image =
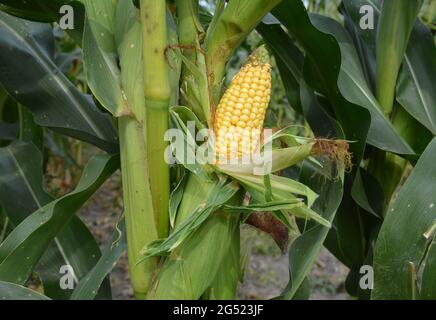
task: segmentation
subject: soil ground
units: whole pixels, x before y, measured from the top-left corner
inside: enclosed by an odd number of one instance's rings
[[[244,281],[239,285],[237,299],[269,299],[279,295],[288,282],[288,254],[282,254],[271,238],[263,233],[247,226],[242,228],[241,235],[241,243],[251,243],[251,254],[245,269]],[[118,173],[105,183],[80,212],[80,216],[90,228],[104,251],[112,234],[113,227],[122,211],[122,204],[120,192],[120,177]],[[344,289],[344,283],[348,270],[335,258],[327,250],[323,249],[316,262],[309,277],[312,287],[311,299],[350,299]],[[130,287],[126,254],[124,254],[118,262],[111,274],[111,280],[113,291],[113,298],[125,300],[134,298]]]

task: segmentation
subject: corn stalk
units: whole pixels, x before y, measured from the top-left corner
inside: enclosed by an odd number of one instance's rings
[[[157,263],[156,259],[150,259],[138,264],[140,258],[139,251],[143,246],[157,238],[157,231],[154,220],[154,214],[149,181],[149,169],[146,154],[146,146],[144,128],[141,124],[145,122],[145,110],[137,109],[133,104],[131,107],[135,117],[121,117],[118,122],[119,126],[122,180],[123,186],[124,208],[126,223],[128,250],[129,269],[131,281],[136,298],[143,298],[148,290],[153,273]]]
[[[140,251],[147,243],[167,235],[168,226],[169,169],[164,160],[164,152],[166,145],[163,139],[164,134],[168,127],[168,107],[170,96],[167,65],[165,59],[164,53],[167,41],[166,14],[166,1],[141,1],[141,17],[142,39],[142,57],[136,57],[140,62],[142,58],[143,74],[138,76],[139,84],[143,84],[142,92],[131,92],[128,88],[138,86],[124,84],[129,102],[129,111],[118,120],[121,152],[121,164],[123,187],[129,257],[129,269],[132,284],[136,298],[141,299],[146,296],[157,264],[157,259],[153,258],[140,262]],[[121,51],[121,65],[125,75],[129,72],[134,75],[139,70],[126,70],[132,65],[127,63],[129,56]],[[144,95],[145,99],[136,97]],[[136,30],[141,33],[141,29]]]
[[[168,233],[168,206],[170,185],[169,170],[169,166],[164,162],[167,144],[164,140],[165,133],[168,129],[168,110],[170,98],[170,88],[166,58],[167,37],[166,4],[166,0],[142,0],[140,4],[143,44],[144,80],[144,89],[146,109],[145,121],[146,137],[147,144],[146,153],[150,168],[149,176],[156,224],[159,237],[165,237]]]

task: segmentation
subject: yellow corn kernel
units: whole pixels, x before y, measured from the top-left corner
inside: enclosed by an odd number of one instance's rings
[[[227,158],[236,155],[241,156],[254,151],[259,141],[259,134],[263,128],[264,117],[269,103],[271,91],[271,67],[269,63],[268,54],[264,47],[260,47],[249,57],[247,62],[235,76],[224,94],[216,109],[214,127],[217,143],[216,150],[227,155]],[[241,133],[237,135],[233,134],[227,135],[228,131]],[[250,137],[250,140],[242,139],[242,136],[246,137]]]

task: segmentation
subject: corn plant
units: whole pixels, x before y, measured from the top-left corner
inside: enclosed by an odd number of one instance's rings
[[[436,265],[434,242],[436,214],[434,207],[434,120],[436,59],[434,39],[428,27],[433,21],[432,7],[417,0],[343,0],[335,10],[324,1],[260,0],[199,1],[195,0],[80,0],[0,0],[0,297],[6,299],[111,299],[109,274],[123,252],[127,250],[131,284],[136,299],[234,299],[241,276],[240,226],[247,222],[275,236],[277,224],[287,232],[280,246],[289,252],[289,281],[278,299],[308,298],[310,289],[310,271],[323,245],[350,269],[345,286],[350,295],[365,299],[436,299],[435,285]],[[76,213],[117,169],[121,171],[124,213],[115,226],[110,244],[102,252],[92,234]],[[80,170],[81,177],[70,191],[56,195],[44,186],[48,159],[56,152],[79,168],[82,146],[99,149]],[[264,124],[273,90],[271,71],[278,72],[285,88],[287,103],[304,122],[289,126],[266,128]],[[252,34],[260,35],[262,44],[251,52],[240,69],[228,84],[229,62]],[[374,285],[364,289],[360,284],[360,269],[365,265],[374,267]],[[59,29],[65,4],[74,12],[73,28]],[[374,26],[363,29],[361,7],[372,7]],[[65,289],[60,272],[66,266],[74,284]],[[59,142],[81,146],[76,153],[74,147],[58,148]],[[272,223],[255,223],[261,216],[270,216]]]

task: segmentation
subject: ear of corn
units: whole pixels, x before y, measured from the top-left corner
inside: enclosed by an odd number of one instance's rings
[[[221,158],[236,158],[245,155],[251,154],[257,149],[266,111],[270,99],[271,87],[271,79],[270,68],[268,53],[264,47],[260,47],[250,56],[247,62],[236,75],[227,89],[217,107],[215,115],[214,126],[216,137],[216,153]]]
[[[159,272],[149,297],[153,299],[197,299],[204,295],[219,299],[230,298],[234,297],[239,276],[239,216],[220,212],[216,212],[203,223],[200,228],[167,258]],[[214,121],[214,129],[218,132],[217,147],[219,153],[224,153],[224,157],[239,157],[245,154],[251,154],[257,146],[270,96],[271,84],[270,66],[267,50],[262,46],[254,52],[240,71],[234,78],[218,106]],[[177,215],[175,228],[188,218],[191,214],[209,198],[216,182],[202,179],[195,175],[190,175]],[[236,204],[241,201],[239,193],[232,200]]]
[[[191,234],[170,251],[170,255],[165,259],[156,277],[148,297],[152,299],[197,299],[201,298],[220,299],[230,299],[234,297],[240,273],[239,214],[218,210],[210,216]],[[249,57],[248,61],[233,79],[218,105],[213,123],[217,135],[216,146],[220,160],[223,155],[227,159],[244,157],[253,153],[260,144],[260,135],[269,101],[271,89],[271,76],[267,50],[262,46]],[[194,214],[198,208],[204,207],[213,197],[217,182],[211,177],[207,179],[195,174],[190,174],[175,220],[175,230]],[[277,176],[270,175],[273,200],[297,200],[296,195],[303,195],[307,200],[307,205],[301,202],[301,206],[292,207],[292,212],[295,216],[307,219],[312,219],[326,226],[330,227],[330,223],[310,209],[317,195],[309,188],[293,180]],[[251,174],[253,164],[248,164],[247,168],[238,170],[220,163],[212,168],[239,181],[246,191],[253,193],[260,193],[259,203],[264,203],[265,185],[264,177]],[[274,150],[272,157],[275,164],[272,169],[277,170],[287,167],[303,160],[311,154],[315,142],[307,141],[298,142],[294,136],[295,147]],[[238,205],[242,202],[242,193],[238,192],[226,203]],[[289,209],[280,209],[283,216],[290,215]],[[265,143],[270,143],[274,138],[265,138]],[[179,108],[175,112],[183,110]]]

